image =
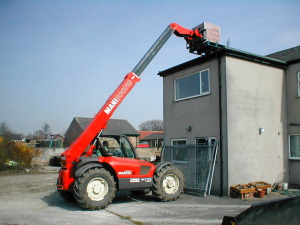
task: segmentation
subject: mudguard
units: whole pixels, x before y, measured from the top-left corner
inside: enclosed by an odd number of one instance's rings
[[[77,178],[81,176],[84,172],[91,168],[96,168],[94,167],[102,168],[103,166],[99,163],[90,163],[88,164],[87,164],[81,167],[77,170],[75,172],[74,177]]]
[[[80,157],[80,161],[76,164],[74,166],[74,178],[78,178],[79,177],[87,170],[91,168],[93,168],[97,167],[102,168],[103,166],[98,162],[98,158],[97,156],[93,156],[91,157]]]
[[[165,166],[170,165],[174,165],[174,163],[166,161],[164,162],[160,162],[160,163],[156,165],[156,168],[155,172],[157,173],[159,171],[161,171],[159,170]]]

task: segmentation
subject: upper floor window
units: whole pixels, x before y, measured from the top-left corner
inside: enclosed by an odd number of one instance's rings
[[[198,72],[179,78],[175,80],[175,101],[199,96],[210,93],[210,86],[209,69]]]
[[[298,72],[297,75],[297,80],[298,92],[298,96],[300,96],[300,72]]]

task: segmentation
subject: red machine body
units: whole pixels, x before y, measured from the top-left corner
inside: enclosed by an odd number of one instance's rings
[[[109,155],[96,157],[91,155],[97,147],[97,143],[101,144],[100,140],[101,134],[111,116],[123,100],[132,89],[136,83],[140,81],[139,77],[143,71],[161,48],[173,33],[177,36],[185,38],[188,45],[194,40],[200,40],[202,36],[199,30],[190,30],[182,27],[176,23],[172,23],[167,28],[133,70],[133,71],[127,74],[122,82],[99,111],[89,125],[71,146],[63,153],[61,158],[62,166],[59,176],[57,186],[57,190],[72,193],[75,181],[81,177],[85,172],[92,168],[104,168],[109,171],[114,176],[117,190],[128,189],[138,189],[149,188],[153,185],[152,180],[155,172],[168,164],[164,163],[157,167],[152,163],[140,160],[136,158],[135,153],[126,155],[129,150],[121,147],[126,144],[125,137],[114,137],[118,146],[117,148],[122,157]],[[99,190],[94,187],[102,183],[94,182],[93,190]]]

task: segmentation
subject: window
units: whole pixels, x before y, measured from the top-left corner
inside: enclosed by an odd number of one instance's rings
[[[132,148],[127,139],[123,137],[121,137],[120,140],[120,148],[123,153],[126,156],[124,157],[131,158],[135,158],[135,156]]]
[[[290,158],[295,159],[300,159],[300,134],[298,135],[289,135],[289,154]]]
[[[206,70],[202,71],[182,77],[175,80],[175,99],[176,101],[199,96],[210,93],[209,71],[208,69]]]
[[[297,75],[297,80],[298,92],[298,96],[300,96],[300,72],[298,72]]]
[[[111,152],[113,156],[131,158],[136,158],[132,148],[130,144],[126,138],[117,136],[110,137],[106,136],[102,136],[97,139],[98,140],[96,145],[97,147],[93,154],[94,155],[101,156],[103,152],[101,154],[101,148],[103,151],[104,147],[102,146],[106,145],[103,143],[107,142],[108,143],[107,147],[105,151]]]
[[[213,159],[212,158],[212,154],[214,147],[214,146],[216,142],[216,138],[212,137],[209,137],[205,138],[195,138],[195,143],[197,147],[197,150],[202,151],[204,150],[207,151],[208,159],[209,160]]]
[[[187,151],[186,147],[187,141],[186,139],[173,139],[172,141],[171,139],[172,151],[172,161],[178,162],[182,162],[186,163],[187,161]]]

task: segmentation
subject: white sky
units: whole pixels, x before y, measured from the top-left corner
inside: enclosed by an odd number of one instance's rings
[[[132,70],[141,58],[170,23],[175,22],[186,28],[191,28],[205,21],[221,26],[221,45],[230,40],[230,47],[263,55],[300,45],[300,0],[264,0],[238,1],[166,0],[139,1],[133,0],[124,1],[110,0],[46,0],[42,1],[32,0],[0,0],[0,122],[6,122],[13,131],[28,134],[41,129],[44,123],[50,123],[51,132],[64,134],[74,117],[93,117],[120,83],[125,75]],[[146,119],[163,119],[162,96],[163,98],[162,77],[156,76],[158,72],[197,57],[185,50],[185,40],[173,36],[141,76],[142,80],[135,87],[117,110],[112,118],[127,119],[135,128]]]

